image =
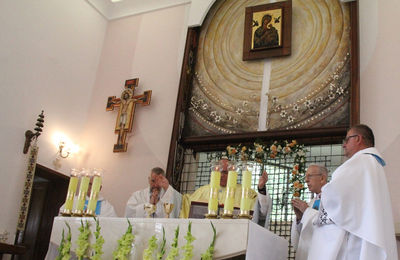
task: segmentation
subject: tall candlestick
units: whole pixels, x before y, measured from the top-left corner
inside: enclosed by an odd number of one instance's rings
[[[208,206],[208,215],[212,215],[215,216],[217,215],[218,207],[218,191],[220,187],[220,181],[221,175],[220,171],[213,171],[211,172],[210,185],[210,194]]]
[[[233,212],[234,202],[235,191],[237,182],[237,172],[234,170],[232,170],[228,172],[227,188],[227,192],[225,201],[224,206],[224,215],[228,216],[232,215]]]
[[[79,174],[77,170],[75,169],[71,169],[70,178],[66,200],[64,205],[64,209],[61,211],[61,215],[66,216],[70,216],[72,213],[73,204],[76,191],[78,183],[78,176]]]
[[[249,195],[251,187],[251,179],[252,175],[250,171],[243,171],[242,174],[242,192],[240,208],[241,212],[249,212],[250,210],[251,200]]]
[[[252,172],[253,164],[248,162],[247,162],[243,164],[242,173],[242,190],[240,206],[240,211],[239,218],[245,218],[250,219],[251,217],[250,213],[252,200],[250,197],[251,197],[251,188]]]
[[[98,196],[101,186],[102,180],[101,175],[101,171],[100,171],[96,169],[93,172],[94,176],[93,179],[92,188],[91,186],[90,196],[86,211],[85,210],[85,215],[91,216],[95,216],[95,213],[97,204]]]
[[[86,198],[88,188],[90,180],[90,176],[88,171],[85,168],[82,172],[80,180],[80,184],[78,196],[77,203],[76,207],[73,212],[73,215],[80,216],[82,216]]]

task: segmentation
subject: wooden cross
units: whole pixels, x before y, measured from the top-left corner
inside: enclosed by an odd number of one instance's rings
[[[136,104],[140,104],[143,106],[150,105],[152,90],[146,91],[141,95],[134,96],[134,89],[138,86],[139,78],[134,79],[126,80],[125,85],[125,89],[122,93],[120,99],[115,96],[108,97],[106,111],[113,111],[115,107],[120,107],[116,121],[115,132],[118,136],[117,142],[114,146],[113,152],[126,152],[128,143],[125,142],[127,133],[132,131],[132,126],[134,117],[135,109]]]

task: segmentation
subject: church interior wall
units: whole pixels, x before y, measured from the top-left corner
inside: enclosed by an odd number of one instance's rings
[[[2,166],[0,172],[0,232],[9,231],[9,242],[13,242],[24,181],[28,156],[22,153],[25,138],[24,134],[26,130],[33,130],[38,116],[43,108],[45,115],[45,119],[43,132],[38,141],[39,149],[38,162],[47,167],[55,169],[52,163],[56,156],[57,148],[52,139],[55,132],[61,132],[67,135],[72,140],[76,142],[82,133],[88,114],[97,68],[104,39],[107,21],[94,10],[87,2],[78,0],[68,1],[7,1],[0,1],[0,85],[2,100],[0,107],[1,144],[0,161]],[[64,160],[64,168],[71,168],[73,159]]]
[[[118,216],[123,216],[126,201],[134,191],[145,188],[148,184],[148,178],[151,168],[158,167],[166,168],[180,74],[186,29],[184,25],[186,20],[187,5],[183,5],[146,14],[111,21],[108,26],[94,89],[92,101],[87,123],[80,142],[85,148],[80,157],[79,165],[89,167],[99,167],[105,169],[103,191],[103,195],[115,206]],[[120,96],[126,79],[139,77],[139,85],[135,92],[136,96],[147,90],[153,90],[150,105],[146,106],[136,105],[132,131],[127,137],[128,149],[126,153],[113,153],[113,146],[117,140],[117,136],[114,131],[118,111],[105,111],[107,96]]]
[[[393,32],[393,30],[399,23],[397,18],[400,12],[400,3],[394,0],[384,1],[364,0],[359,2],[360,8],[360,91],[360,121],[369,125],[374,131],[377,148],[382,154],[387,164],[385,168],[392,202],[392,208],[394,216],[394,220],[397,227],[397,232],[400,232],[400,191],[398,187],[400,183],[399,167],[400,141],[400,118],[398,114],[400,110],[400,102],[397,101],[400,94],[399,82],[400,84],[400,75],[397,69],[400,65],[400,51],[398,47],[400,43],[400,35]],[[397,241],[398,249],[400,253],[400,241]]]
[[[146,187],[148,170],[154,166],[166,167],[187,23],[188,6],[184,5],[108,22],[84,1],[28,1],[22,2],[7,0],[0,3],[0,27],[2,34],[0,41],[0,87],[3,92],[1,105],[2,149],[0,159],[2,166],[0,178],[0,233],[6,230],[14,233],[23,183],[27,156],[22,154],[25,130],[33,128],[38,114],[44,108],[46,116],[43,135],[39,139],[39,163],[52,168],[57,147],[52,143],[52,134],[57,131],[63,131],[82,146],[81,153],[76,156],[62,161],[61,172],[67,174],[70,167],[99,167],[105,169],[103,193],[116,207],[118,214],[122,216],[125,202],[133,190]],[[391,195],[395,222],[400,224],[400,192],[397,187],[400,182],[398,171],[398,155],[400,151],[400,122],[397,114],[400,109],[398,100],[400,76],[397,69],[400,65],[399,56],[400,35],[393,32],[400,9],[400,3],[395,0],[380,1],[364,0],[359,2],[360,28],[360,62],[361,122],[370,125],[375,132],[377,148],[381,151],[387,163],[386,171]],[[123,89],[124,80],[139,77],[139,86],[136,93],[142,93],[146,90],[154,90],[150,107],[137,106],[132,135],[126,140],[129,144],[127,153],[117,154],[111,152],[116,139],[114,132],[116,112],[105,112],[107,96],[119,96]]]

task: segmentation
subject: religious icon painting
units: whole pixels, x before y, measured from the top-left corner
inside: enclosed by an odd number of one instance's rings
[[[285,2],[280,2],[248,7],[246,9],[245,18],[243,60],[249,60],[290,55],[291,53],[291,9],[292,5],[291,1],[283,1]]]

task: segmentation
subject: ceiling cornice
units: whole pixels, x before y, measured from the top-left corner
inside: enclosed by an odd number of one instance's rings
[[[118,2],[113,3],[109,0],[86,0],[90,5],[104,17],[108,20],[112,20],[148,12],[171,7],[179,5],[191,3],[193,0],[125,0]]]

